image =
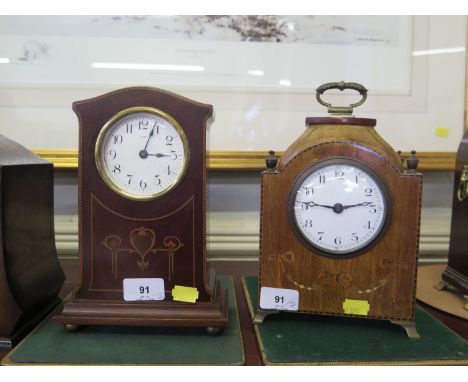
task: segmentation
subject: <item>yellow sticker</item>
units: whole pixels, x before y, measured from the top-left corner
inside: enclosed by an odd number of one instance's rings
[[[344,313],[347,314],[360,315],[367,316],[368,313],[370,309],[370,306],[367,300],[357,300],[345,299],[343,306]]]
[[[435,130],[435,135],[438,137],[442,137],[444,138],[449,136],[449,129],[444,127],[437,127]]]
[[[172,290],[172,296],[174,301],[179,301],[184,302],[195,303],[199,296],[199,292],[197,288],[175,285],[173,289]]]

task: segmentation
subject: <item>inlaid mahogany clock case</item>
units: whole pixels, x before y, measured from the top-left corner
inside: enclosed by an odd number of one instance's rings
[[[79,175],[79,247],[81,259],[81,284],[73,299],[54,320],[59,323],[79,325],[131,325],[223,327],[227,325],[227,292],[215,280],[215,272],[206,268],[206,229],[205,212],[206,184],[206,126],[212,115],[212,106],[199,103],[163,90],[144,87],[135,87],[116,91],[91,99],[74,103],[73,108],[79,119],[80,126]],[[99,176],[94,155],[97,136],[107,121],[117,113],[132,107],[150,107],[160,110],[175,119],[182,127],[186,135],[190,152],[190,161],[184,177],[174,189],[157,199],[142,201],[128,199],[112,191]],[[124,278],[163,278],[165,283],[165,301],[131,302],[123,301],[122,282]],[[200,294],[196,304],[172,301],[171,291],[175,285],[197,288]]]
[[[416,277],[419,240],[422,173],[404,168],[400,157],[394,150],[375,130],[376,120],[343,116],[337,117],[306,117],[306,130],[284,153],[275,167],[262,172],[259,291],[263,287],[294,289],[299,290],[299,312],[333,315],[354,316],[343,312],[343,304],[346,299],[368,301],[370,308],[368,314],[360,317],[406,322],[414,321]],[[322,161],[338,158],[355,161],[378,174],[389,193],[389,208],[386,226],[379,238],[370,246],[351,256],[326,256],[300,240],[291,223],[288,208],[291,190],[297,179],[310,167]],[[256,322],[260,323],[268,312],[257,307]]]

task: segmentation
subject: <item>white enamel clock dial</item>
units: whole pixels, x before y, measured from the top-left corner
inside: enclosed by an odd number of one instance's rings
[[[387,216],[388,208],[385,187],[369,169],[355,161],[338,159],[324,161],[308,170],[299,178],[292,191],[290,205],[293,220],[296,230],[306,243],[319,250],[332,255],[351,255],[374,242],[384,228]]]
[[[189,156],[187,139],[180,125],[168,115],[156,109],[144,107],[135,107],[123,111],[117,114],[104,125],[97,139],[95,155],[97,167],[102,178],[111,189],[123,196],[131,199],[140,200],[154,199],[166,194],[179,183],[185,173],[188,164]]]

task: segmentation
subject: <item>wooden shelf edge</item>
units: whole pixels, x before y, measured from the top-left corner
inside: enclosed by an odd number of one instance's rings
[[[260,171],[265,169],[265,159],[268,155],[267,151],[212,151],[207,154],[208,170],[231,171]],[[419,169],[422,171],[455,171],[456,156],[456,152],[418,152],[417,156],[420,160]],[[53,163],[55,169],[78,169],[78,150],[48,149],[50,150],[38,149],[31,150],[37,155]],[[408,152],[404,152],[402,156],[406,157],[410,155]],[[277,152],[277,156],[281,156],[282,152]]]

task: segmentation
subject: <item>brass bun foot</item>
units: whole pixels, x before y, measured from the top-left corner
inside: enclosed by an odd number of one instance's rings
[[[468,295],[464,295],[464,309],[467,310],[468,310]]]
[[[213,336],[218,334],[224,329],[221,327],[207,327],[206,330],[209,335]]]
[[[404,329],[405,329],[407,335],[409,339],[416,340],[421,338],[416,328],[416,323],[413,321],[389,321],[392,323],[400,326]]]
[[[67,332],[73,333],[78,331],[81,327],[80,325],[70,324],[65,324],[64,327]]]
[[[276,310],[267,310],[257,309],[253,319],[253,324],[262,324],[265,318],[269,315],[273,314],[277,314],[280,312]]]

